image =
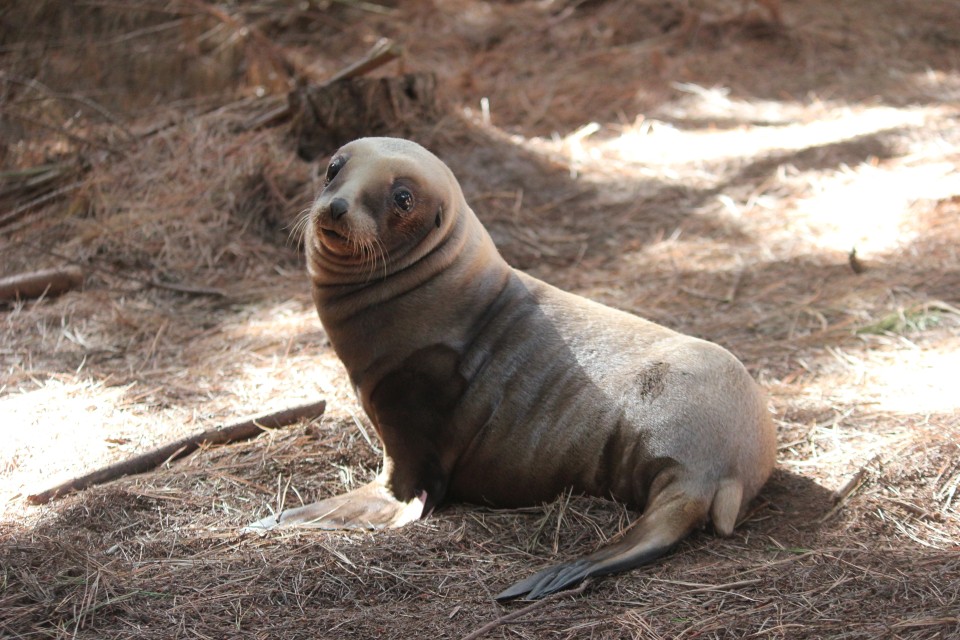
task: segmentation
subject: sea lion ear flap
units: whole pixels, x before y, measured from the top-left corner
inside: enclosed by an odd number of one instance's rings
[[[442,221],[442,216],[443,212],[442,207],[441,205],[438,209],[435,221],[436,228],[440,228]]]

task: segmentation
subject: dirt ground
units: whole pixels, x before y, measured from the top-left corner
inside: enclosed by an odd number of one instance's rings
[[[248,0],[214,4],[202,0],[66,3],[37,0],[0,7],[0,275],[77,264],[86,274],[83,289],[0,306],[0,636],[14,638],[461,638],[484,629],[490,638],[956,638],[960,631],[960,3],[954,0],[558,0],[397,2]],[[338,493],[372,478],[380,449],[317,320],[292,225],[316,192],[327,153],[311,164],[298,159],[294,121],[275,115],[297,82],[321,82],[361,57],[383,36],[402,46],[403,56],[372,74],[436,73],[443,114],[434,121],[407,123],[409,134],[445,159],[460,179],[467,197],[510,263],[553,284],[726,346],[769,391],[779,439],[778,468],[747,519],[728,540],[700,532],[652,567],[591,582],[582,593],[559,595],[528,611],[523,603],[497,604],[491,596],[535,569],[591,550],[626,526],[634,514],[608,501],[572,496],[518,512],[455,504],[401,530],[378,533],[241,534],[239,527],[280,507]],[[204,429],[321,398],[328,402],[325,415],[233,446],[210,447],[163,467],[33,507],[25,497],[60,482]]]

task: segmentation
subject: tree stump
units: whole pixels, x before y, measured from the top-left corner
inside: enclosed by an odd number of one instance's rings
[[[295,90],[289,95],[290,110],[294,118],[294,132],[298,139],[297,152],[302,159],[309,161],[330,154],[347,142],[365,136],[409,136],[415,127],[434,122],[442,112],[436,94],[436,76],[428,73],[414,73],[397,77],[379,78],[358,77],[339,80],[326,85],[306,85]]]

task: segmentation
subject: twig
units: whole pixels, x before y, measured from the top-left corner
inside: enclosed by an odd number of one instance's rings
[[[58,295],[83,284],[83,273],[78,267],[70,266],[64,268],[50,269],[26,273],[17,274],[0,279],[0,301],[6,301],[27,298],[37,298],[44,295]]]
[[[335,74],[322,84],[326,85],[341,80],[361,76],[399,57],[402,53],[401,47],[388,38],[381,38],[374,45],[363,57]]]
[[[216,428],[186,437],[154,450],[105,467],[37,494],[28,496],[28,502],[39,506],[68,493],[81,490],[125,476],[147,472],[162,464],[187,455],[205,445],[223,444],[242,441],[256,437],[265,430],[277,428],[292,424],[303,418],[311,418],[321,415],[325,409],[325,400],[286,409],[281,411],[247,419],[221,428]]]
[[[92,264],[82,265],[88,269],[145,285],[191,295],[200,295],[220,297],[227,297],[227,293],[221,289],[215,288],[173,283],[167,283],[151,278],[143,278],[121,273],[112,269]],[[13,243],[27,246],[58,259],[79,265],[83,264],[75,259],[24,240]]]
[[[856,247],[853,247],[848,254],[848,262],[851,269],[855,274],[862,274],[866,269],[866,267],[858,256]]]
[[[256,27],[247,23],[241,18],[236,17],[220,7],[208,3],[203,0],[188,0],[188,4],[192,5],[200,12],[212,17],[231,29],[241,38],[245,38],[258,49],[257,53],[262,54],[269,62],[275,71],[289,76],[295,73],[299,75],[307,74],[309,72],[296,64],[283,48],[270,40]]]
[[[140,280],[134,278],[130,278],[139,281],[154,287],[191,295],[198,295],[218,297],[227,297],[226,291],[216,288],[177,284],[178,283],[165,283],[156,279]]]
[[[59,178],[67,170],[72,167],[66,163],[52,163],[0,172],[0,183],[12,183],[0,191],[4,195],[14,192],[36,188]]]
[[[45,204],[80,187],[84,186],[86,180],[80,180],[56,189],[16,207],[15,209],[0,216],[0,227],[4,227],[15,221],[21,216],[29,210]],[[13,230],[6,229],[7,233]]]
[[[243,126],[243,130],[256,130],[265,127],[271,127],[280,124],[290,116],[290,107],[288,103],[284,103],[283,105],[270,109],[254,118]]]
[[[719,296],[691,289],[684,286],[677,286],[678,290],[692,297],[712,301],[723,303],[730,303],[729,296]]]
[[[736,296],[743,274],[743,270],[739,270],[734,275],[732,282],[724,296],[718,296],[681,286],[677,288],[684,293],[693,297],[728,304],[733,302]]]
[[[535,610],[543,607],[549,603],[566,596],[575,596],[581,594],[589,585],[591,581],[586,578],[576,589],[558,592],[504,616],[502,616],[486,624],[478,629],[463,637],[462,640],[476,640],[499,626],[516,620]]]
[[[131,140],[135,138],[132,132],[124,125],[120,119],[102,105],[84,96],[57,92],[34,78],[23,78],[0,72],[0,79],[32,88],[39,93],[44,93],[51,98],[56,100],[77,102],[91,109],[116,126]]]
[[[817,520],[818,524],[826,521],[830,518],[846,503],[849,498],[863,483],[869,467],[880,459],[881,455],[877,454],[869,461],[865,464],[846,482],[844,486],[835,493],[833,497],[834,503],[833,507],[826,513]]]
[[[87,138],[71,132],[60,126],[50,124],[29,116],[9,110],[4,110],[3,114],[9,117],[15,118],[35,126],[55,132],[65,137],[78,144],[86,145],[96,147],[107,151],[116,155],[122,155],[120,149],[99,140]]]
[[[722,592],[727,593],[734,589],[747,586],[754,586],[762,581],[759,579],[749,579],[717,585],[706,585],[682,581],[660,579],[656,578],[651,578],[651,580],[659,583],[676,585],[680,586],[695,587],[683,594],[689,594],[713,592]]]
[[[398,13],[397,9],[380,5],[374,3],[357,0],[334,0],[334,2],[358,9],[387,16],[392,16]]]

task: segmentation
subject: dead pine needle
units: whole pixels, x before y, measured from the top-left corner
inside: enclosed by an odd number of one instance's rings
[[[612,638],[625,637],[953,638],[960,632],[960,398],[954,391],[960,347],[960,189],[956,182],[958,13],[950,2],[913,2],[909,12],[877,11],[895,3],[645,0],[590,2],[285,2],[8,0],[3,6],[0,148],[0,276],[76,264],[87,282],[63,296],[0,304],[0,506],[0,637],[152,638],[176,635],[294,637]],[[399,530],[250,537],[236,531],[264,505],[298,506],[301,477],[314,497],[334,495],[378,466],[383,449],[315,315],[299,245],[287,238],[298,213],[315,201],[325,168],[296,157],[299,115],[290,97],[352,73],[343,87],[389,87],[378,114],[445,160],[508,263],[554,285],[722,345],[738,356],[769,393],[779,438],[777,470],[730,539],[699,533],[655,565],[595,583],[580,595],[491,607],[486,588],[556,557],[583,557],[636,521],[623,504],[575,495],[516,511],[457,504]],[[35,508],[26,495],[188,435],[241,419],[235,404],[303,397],[305,388],[337,403],[300,435],[305,421],[250,444],[197,451],[166,466]],[[368,121],[339,101],[337,122]],[[382,34],[403,46],[402,57],[375,43]],[[141,434],[153,445],[117,455]],[[224,420],[186,425],[210,411]],[[483,123],[481,98],[497,115]],[[437,84],[399,82],[406,73]],[[179,442],[159,464],[185,453]],[[316,143],[321,161],[336,145]]]
[[[499,626],[509,623],[523,617],[536,610],[544,607],[548,604],[567,596],[576,596],[582,594],[592,581],[586,579],[575,589],[556,593],[537,601],[509,614],[500,617],[486,624],[473,632],[462,638],[462,640],[475,640],[483,636]]]

